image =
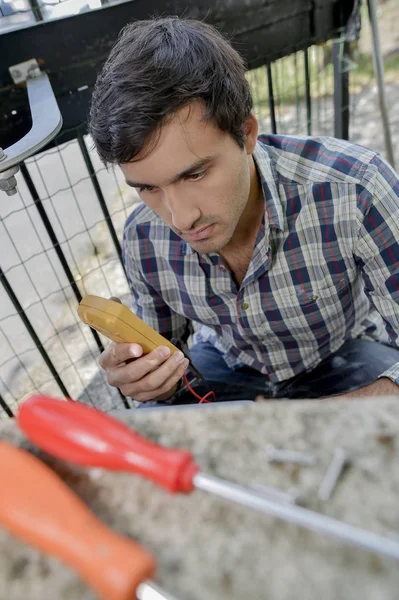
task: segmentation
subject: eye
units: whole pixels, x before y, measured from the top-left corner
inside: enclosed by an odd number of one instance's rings
[[[154,186],[140,186],[138,189],[139,193],[148,192],[150,193],[155,191],[158,189]]]
[[[205,175],[206,171],[201,171],[203,172],[195,173],[191,174],[186,177],[186,180],[195,181],[199,180],[200,179]]]

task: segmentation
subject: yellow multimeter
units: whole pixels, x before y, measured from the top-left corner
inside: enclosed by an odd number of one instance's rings
[[[113,341],[119,343],[123,342],[139,344],[143,349],[145,355],[159,346],[167,346],[171,351],[172,355],[178,348],[135,315],[132,311],[122,304],[115,301],[92,295],[87,295],[81,301],[77,311],[80,318],[83,322],[93,328]]]

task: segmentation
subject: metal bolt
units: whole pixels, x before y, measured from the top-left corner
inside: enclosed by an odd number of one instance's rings
[[[0,178],[0,190],[5,191],[8,196],[16,195],[17,191],[17,181],[15,177],[14,176],[10,176],[10,177],[3,179]]]
[[[325,476],[320,486],[318,495],[321,500],[326,501],[329,499],[337,484],[339,479],[343,472],[344,468],[348,465],[349,461],[348,457],[344,450],[340,448],[335,449],[333,457],[328,468]]]
[[[33,78],[37,77],[41,75],[41,72],[39,66],[35,65],[33,65],[28,69],[27,74],[27,75],[29,78]]]
[[[20,166],[16,165],[10,168],[0,172],[0,190],[5,191],[8,196],[16,195],[17,191],[17,181],[14,175],[19,171],[19,167]]]
[[[22,72],[18,69],[11,69],[10,72],[11,75],[14,80],[16,79],[18,80],[22,78]]]
[[[280,449],[275,448],[274,446],[270,444],[266,446],[266,450],[268,457],[268,461],[274,463],[293,463],[304,466],[313,466],[316,462],[316,458],[314,454],[307,452],[303,452]]]

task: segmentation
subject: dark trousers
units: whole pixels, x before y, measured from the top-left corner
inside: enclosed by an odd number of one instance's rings
[[[232,370],[226,364],[221,353],[209,343],[196,344],[191,350],[192,362],[207,380],[207,384],[196,385],[194,389],[201,397],[211,390],[215,392],[217,401],[246,400],[253,400],[259,395],[269,398],[287,398],[291,399],[310,398],[319,398],[337,395],[356,390],[374,382],[382,372],[399,361],[399,350],[378,342],[357,339],[345,342],[338,351],[323,361],[312,370],[302,372],[291,379],[272,386],[266,376],[248,367]],[[198,403],[190,392],[183,392],[166,403],[173,405]]]

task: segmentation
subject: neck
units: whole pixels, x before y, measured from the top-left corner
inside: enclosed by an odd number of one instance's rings
[[[232,239],[230,242],[233,246],[240,245],[247,245],[249,239],[252,239],[252,236],[257,233],[264,213],[264,201],[263,194],[257,171],[255,165],[253,157],[250,155],[250,189],[247,203],[236,228]]]

